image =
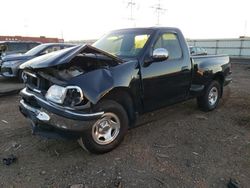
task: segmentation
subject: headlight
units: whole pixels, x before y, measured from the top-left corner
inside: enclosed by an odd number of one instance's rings
[[[66,106],[74,106],[80,104],[82,101],[83,103],[83,94],[81,88],[76,86],[71,86],[63,87],[56,85],[52,85],[47,92],[46,97],[47,99],[51,101],[59,104],[63,104]]]
[[[54,85],[50,87],[46,94],[46,98],[51,101],[59,104],[63,104],[64,100],[66,96],[66,91],[67,91],[65,87],[63,87],[56,85]]]

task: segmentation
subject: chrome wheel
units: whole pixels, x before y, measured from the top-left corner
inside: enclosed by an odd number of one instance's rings
[[[214,105],[216,104],[218,97],[218,89],[216,87],[212,87],[209,93],[208,98],[209,105],[213,106]]]
[[[115,140],[118,135],[120,131],[120,121],[118,117],[118,116],[113,113],[109,112],[111,113],[105,113],[102,117],[101,119],[100,119],[93,125],[92,130],[92,136],[94,140],[97,144],[104,145],[110,144],[111,142]]]

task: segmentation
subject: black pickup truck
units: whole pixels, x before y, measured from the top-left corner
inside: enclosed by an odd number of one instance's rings
[[[110,151],[119,145],[128,129],[136,125],[138,115],[172,104],[193,98],[197,98],[198,105],[202,110],[207,111],[215,109],[223,92],[223,87],[231,82],[231,67],[228,56],[223,55],[215,56],[199,56],[191,58],[188,46],[180,30],[176,28],[155,27],[151,28],[141,28],[125,29],[113,31],[106,35],[91,46],[87,45],[77,46],[58,51],[31,60],[20,66],[25,72],[26,87],[21,92],[20,111],[26,117],[31,120],[33,133],[49,137],[60,136],[77,139],[82,147],[93,153],[104,153]]]

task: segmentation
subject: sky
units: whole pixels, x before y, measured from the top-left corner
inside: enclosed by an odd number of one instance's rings
[[[157,15],[154,9],[159,0],[132,0],[135,4],[133,7],[132,16],[134,20],[129,20],[131,13],[130,7],[128,5],[128,0],[35,0],[1,0],[1,16],[0,35],[40,36],[64,38],[66,40],[75,40],[98,39],[104,34],[111,30],[132,27],[150,27],[157,25]],[[235,1],[221,0],[160,0],[161,7],[166,10],[161,13],[159,22],[161,26],[179,27],[182,30],[186,38],[194,39],[221,38],[237,38],[240,36],[250,36],[250,13],[249,9],[250,5],[250,0],[239,0]]]

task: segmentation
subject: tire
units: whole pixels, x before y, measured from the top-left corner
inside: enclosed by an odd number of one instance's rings
[[[99,154],[105,153],[110,151],[117,147],[122,141],[128,129],[129,125],[129,121],[128,116],[124,108],[118,103],[112,100],[103,100],[95,107],[95,111],[104,111],[104,115],[93,124],[92,128],[84,132],[82,137],[77,140],[80,146],[92,153]]]
[[[204,111],[209,111],[214,110],[217,106],[218,105],[221,94],[222,91],[220,90],[222,89],[220,83],[217,81],[213,81],[206,87],[205,94],[197,98],[197,103],[200,109]]]

